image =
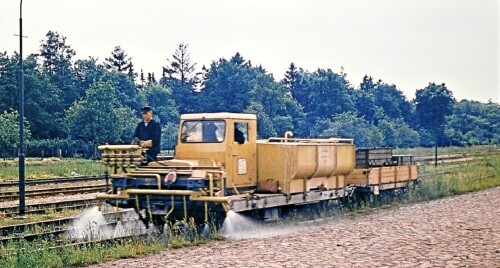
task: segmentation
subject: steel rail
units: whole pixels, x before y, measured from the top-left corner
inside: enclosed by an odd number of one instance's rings
[[[30,179],[25,181],[26,185],[35,185],[54,184],[65,183],[80,182],[97,181],[102,180],[105,178],[102,176],[80,176],[76,177],[64,177],[50,178]],[[2,181],[4,182],[0,182],[0,188],[14,187],[18,186],[18,182],[16,181]]]
[[[97,204],[97,200],[94,198],[84,198],[86,199],[69,200],[53,202],[30,204],[26,206],[26,214],[43,214],[49,211],[61,211],[67,209],[80,209],[89,207],[89,206]],[[0,207],[0,212],[3,216],[10,217],[18,215],[18,206],[17,205],[13,206],[8,206]]]
[[[64,194],[64,195],[98,192],[105,190],[106,184],[101,184],[97,185],[73,186],[52,188],[42,189],[36,189],[26,190],[26,197],[40,197],[44,196]],[[18,198],[18,191],[0,191],[0,202],[15,200]]]

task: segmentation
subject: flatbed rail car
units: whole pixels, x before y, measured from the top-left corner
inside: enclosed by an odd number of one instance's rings
[[[416,166],[413,162],[413,156],[409,155],[393,155],[393,148],[360,148],[356,150],[356,168],[346,177],[346,185],[353,187],[357,196],[368,201],[373,201],[374,197],[382,193],[393,195],[397,195],[401,189],[405,189],[409,182],[415,182],[418,178],[418,171]]]
[[[198,221],[209,221],[209,214],[224,214],[229,211],[241,213],[251,213],[265,220],[272,220],[278,217],[282,208],[344,198],[350,196],[355,188],[351,187],[348,180],[355,170],[356,161],[353,140],[336,138],[322,139],[295,139],[289,137],[291,133],[287,133],[284,138],[271,138],[264,140],[257,140],[257,117],[251,114],[223,113],[203,113],[181,115],[178,137],[174,158],[169,160],[146,163],[142,148],[136,145],[105,145],[98,147],[102,152],[103,163],[108,170],[112,188],[108,193],[98,194],[97,198],[115,206],[135,209],[143,220],[158,223],[175,220],[186,220],[191,217]]]

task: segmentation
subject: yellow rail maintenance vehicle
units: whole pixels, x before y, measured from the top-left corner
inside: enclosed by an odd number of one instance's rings
[[[211,215],[224,215],[229,211],[250,214],[265,220],[277,220],[282,210],[297,206],[347,198],[357,193],[377,195],[384,191],[392,191],[406,187],[407,182],[417,179],[416,166],[398,167],[399,163],[391,160],[388,166],[358,165],[359,159],[352,139],[331,138],[325,139],[294,139],[291,132],[285,133],[285,137],[257,140],[257,117],[252,114],[226,113],[201,113],[181,115],[177,144],[174,159],[146,163],[143,149],[137,145],[103,145],[98,147],[102,152],[102,159],[111,180],[111,189],[106,193],[99,194],[96,198],[105,200],[111,205],[123,208],[134,208],[145,222],[151,222],[161,225],[167,221],[186,220],[193,218],[197,221],[209,222]]]

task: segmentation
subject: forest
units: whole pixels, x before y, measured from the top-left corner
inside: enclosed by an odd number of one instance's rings
[[[166,58],[161,74],[136,69],[130,56],[118,45],[104,61],[91,56],[83,59],[76,59],[76,51],[66,42],[66,37],[54,31],[49,31],[36,53],[24,57],[25,94],[26,149],[28,156],[54,155],[59,149],[64,156],[88,156],[96,145],[107,143],[129,143],[136,125],[140,119],[140,106],[149,105],[154,109],[156,119],[162,126],[162,149],[174,149],[180,113],[227,112],[252,113],[257,115],[259,137],[282,136],[287,129],[293,131],[295,137],[337,137],[354,138],[358,147],[388,146],[393,147],[497,145],[500,140],[500,105],[490,100],[486,103],[470,100],[457,100],[443,81],[429,82],[427,86],[416,90],[414,99],[408,99],[396,85],[368,75],[359,78],[360,84],[348,81],[345,71],[335,72],[330,69],[305,70],[291,62],[282,80],[278,80],[262,66],[254,64],[238,52],[229,59],[223,58],[212,61],[210,65],[199,68],[190,56],[188,44],[182,43],[172,52],[157,56]],[[19,142],[18,113],[19,53],[0,52],[0,157],[16,156]]]

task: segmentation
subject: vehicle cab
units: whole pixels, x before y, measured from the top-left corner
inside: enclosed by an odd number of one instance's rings
[[[175,153],[175,159],[180,160],[198,160],[200,164],[205,163],[216,162],[214,164],[222,166],[225,170],[227,183],[227,187],[235,187],[239,188],[254,187],[257,181],[256,162],[256,140],[257,134],[256,115],[250,114],[228,113],[201,113],[197,114],[185,114],[181,115],[178,137]]]

